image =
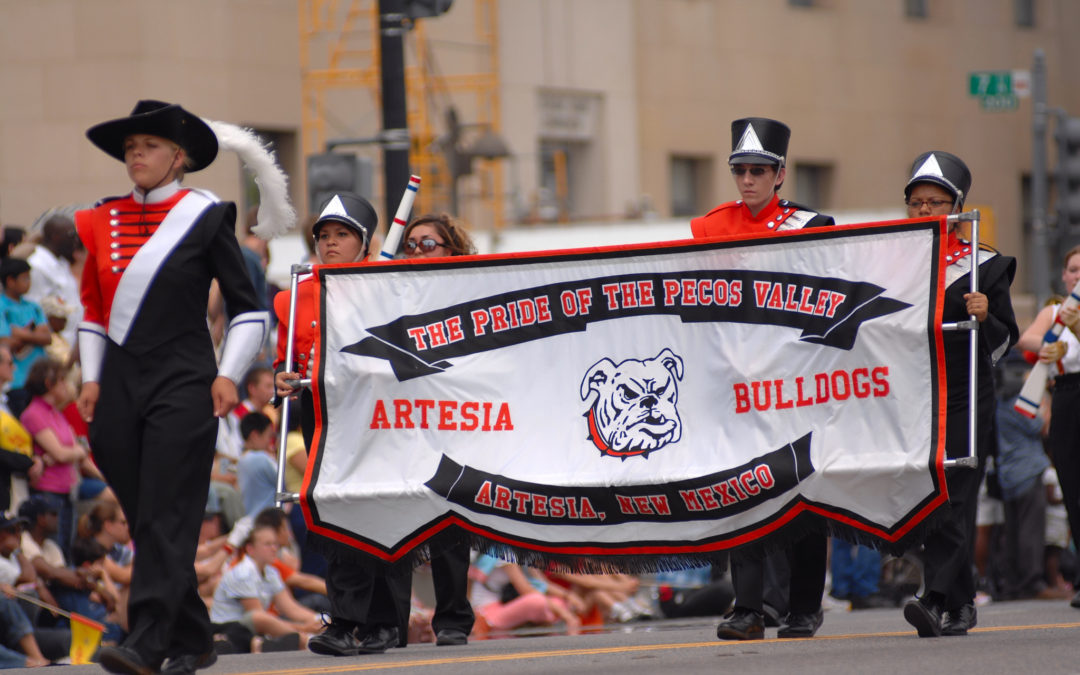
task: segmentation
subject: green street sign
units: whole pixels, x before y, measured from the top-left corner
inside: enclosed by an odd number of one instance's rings
[[[1004,111],[1015,110],[1018,106],[1018,98],[1030,96],[1030,71],[1014,70],[1012,71],[977,71],[969,73],[968,84],[969,95],[979,99],[981,108],[987,111]]]
[[[969,94],[976,97],[1012,95],[1014,93],[1012,85],[1012,71],[977,71],[969,74]]]

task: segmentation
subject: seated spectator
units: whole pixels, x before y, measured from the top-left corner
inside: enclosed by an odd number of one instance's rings
[[[323,628],[318,614],[300,605],[290,593],[273,564],[278,553],[278,536],[273,527],[261,525],[253,528],[243,548],[244,555],[240,561],[225,572],[215,593],[209,616],[219,632],[223,632],[227,624],[238,623],[257,637],[251,651],[259,650],[261,637],[280,638],[297,635],[297,648],[305,649],[309,636]],[[278,615],[270,612],[272,607]]]
[[[477,621],[472,632],[480,637],[489,629],[508,630],[527,624],[549,625],[563,620],[568,634],[578,634],[581,624],[577,614],[586,611],[582,601],[558,585],[553,584],[538,570],[503,561],[483,553],[469,570],[473,582],[470,595],[470,603],[476,612]]]
[[[571,593],[581,598],[586,607],[596,607],[605,618],[618,622],[626,622],[647,617],[651,616],[651,609],[639,601],[635,596],[639,587],[639,580],[631,575],[621,574],[576,574],[551,571],[549,575],[551,579],[569,589]]]
[[[208,496],[208,501],[200,531],[195,562],[195,570],[198,583],[200,596],[209,607],[213,601],[213,597],[227,562],[236,549],[230,545],[221,525],[222,518],[220,504],[214,488],[212,484]]]
[[[54,535],[62,550],[67,551],[70,546],[74,532],[74,505],[71,497],[81,470],[101,479],[100,474],[88,459],[86,448],[77,442],[75,433],[62,411],[73,399],[74,392],[66,378],[66,370],[60,364],[45,357],[32,366],[26,382],[26,390],[33,398],[20,417],[20,421],[34,439],[34,452],[43,459],[45,466],[42,476],[31,484],[32,492],[46,498],[60,515],[58,534]]]
[[[51,334],[51,343],[44,348],[48,357],[68,367],[74,365],[74,355],[72,346],[64,336],[64,330],[67,325],[68,318],[75,308],[65,303],[63,299],[57,296],[47,296],[41,300],[41,307],[45,314]]]
[[[277,558],[272,563],[279,573],[286,585],[302,605],[316,612],[329,612],[330,608],[325,580],[318,576],[302,572],[298,548],[292,534],[287,516],[282,509],[273,507],[262,510],[254,519],[253,528],[264,526],[272,527],[277,534],[279,550]]]
[[[93,583],[88,575],[68,567],[65,555],[55,540],[55,536],[58,528],[58,510],[52,502],[41,495],[34,495],[20,506],[19,515],[27,524],[21,538],[21,550],[34,569],[37,579],[37,593],[42,600],[51,604],[59,604],[56,596],[65,589],[81,591],[92,589]]]
[[[0,394],[0,511],[5,511],[14,507],[26,499],[29,493],[28,480],[38,481],[45,466],[41,458],[34,454],[32,438],[15,416],[11,412],[7,405],[6,392]],[[13,376],[13,361],[10,350],[5,345],[0,345],[0,393],[9,384]]]
[[[34,635],[32,625],[20,606],[13,598],[16,584],[32,582],[36,576],[32,567],[20,550],[23,519],[0,515],[0,668],[19,668],[49,665],[49,661],[43,655]]]
[[[3,293],[0,297],[0,312],[9,331],[9,344],[16,364],[11,389],[16,390],[23,387],[32,364],[47,355],[44,348],[52,343],[52,334],[46,317],[40,305],[23,297],[29,291],[31,283],[30,265],[25,260],[17,258],[6,258],[0,264],[0,281],[3,285]]]
[[[277,466],[275,448],[276,433],[270,418],[263,413],[253,412],[245,416],[241,423],[241,432],[244,438],[245,448],[237,467],[238,483],[246,515],[254,515],[275,505],[277,486]]]
[[[132,574],[134,554],[131,545],[131,538],[126,517],[115,499],[105,498],[98,501],[80,520],[78,530],[78,538],[96,540],[106,550],[106,556],[103,561],[103,569],[116,588],[117,594],[117,622],[122,626],[127,626],[127,605]]]
[[[103,567],[107,554],[106,548],[93,539],[77,538],[73,543],[72,548],[73,565],[78,574],[89,581],[89,588],[79,589],[64,587],[55,592],[59,607],[70,612],[74,612],[105,625],[106,629],[102,636],[102,642],[106,644],[119,644],[127,633],[119,622],[120,617],[117,613],[119,598],[117,590]]]

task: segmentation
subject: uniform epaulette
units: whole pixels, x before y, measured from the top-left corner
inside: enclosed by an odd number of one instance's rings
[[[113,201],[119,200],[124,198],[128,195],[124,195],[120,196],[111,196],[103,198],[98,201],[94,204],[94,209],[108,202]]]
[[[780,199],[777,205],[783,208],[789,208],[817,213],[818,211],[807,206],[785,199]]]

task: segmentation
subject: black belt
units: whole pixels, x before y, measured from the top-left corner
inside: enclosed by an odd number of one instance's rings
[[[1067,373],[1062,375],[1058,375],[1054,378],[1053,391],[1063,391],[1080,389],[1080,373]]]

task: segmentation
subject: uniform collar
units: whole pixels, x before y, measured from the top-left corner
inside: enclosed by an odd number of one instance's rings
[[[752,215],[749,208],[742,199],[737,201],[744,211],[748,220],[757,223],[764,223],[773,217],[778,209],[780,200],[778,194],[774,193],[772,198],[756,216]]]
[[[168,184],[154,189],[144,195],[140,188],[137,187],[132,190],[132,198],[138,203],[158,203],[167,200],[176,194],[181,188],[179,181],[175,180]]]
[[[947,264],[954,264],[971,254],[972,250],[970,242],[965,241],[959,238],[955,231],[948,232],[945,248],[943,252],[945,256],[945,260]]]

